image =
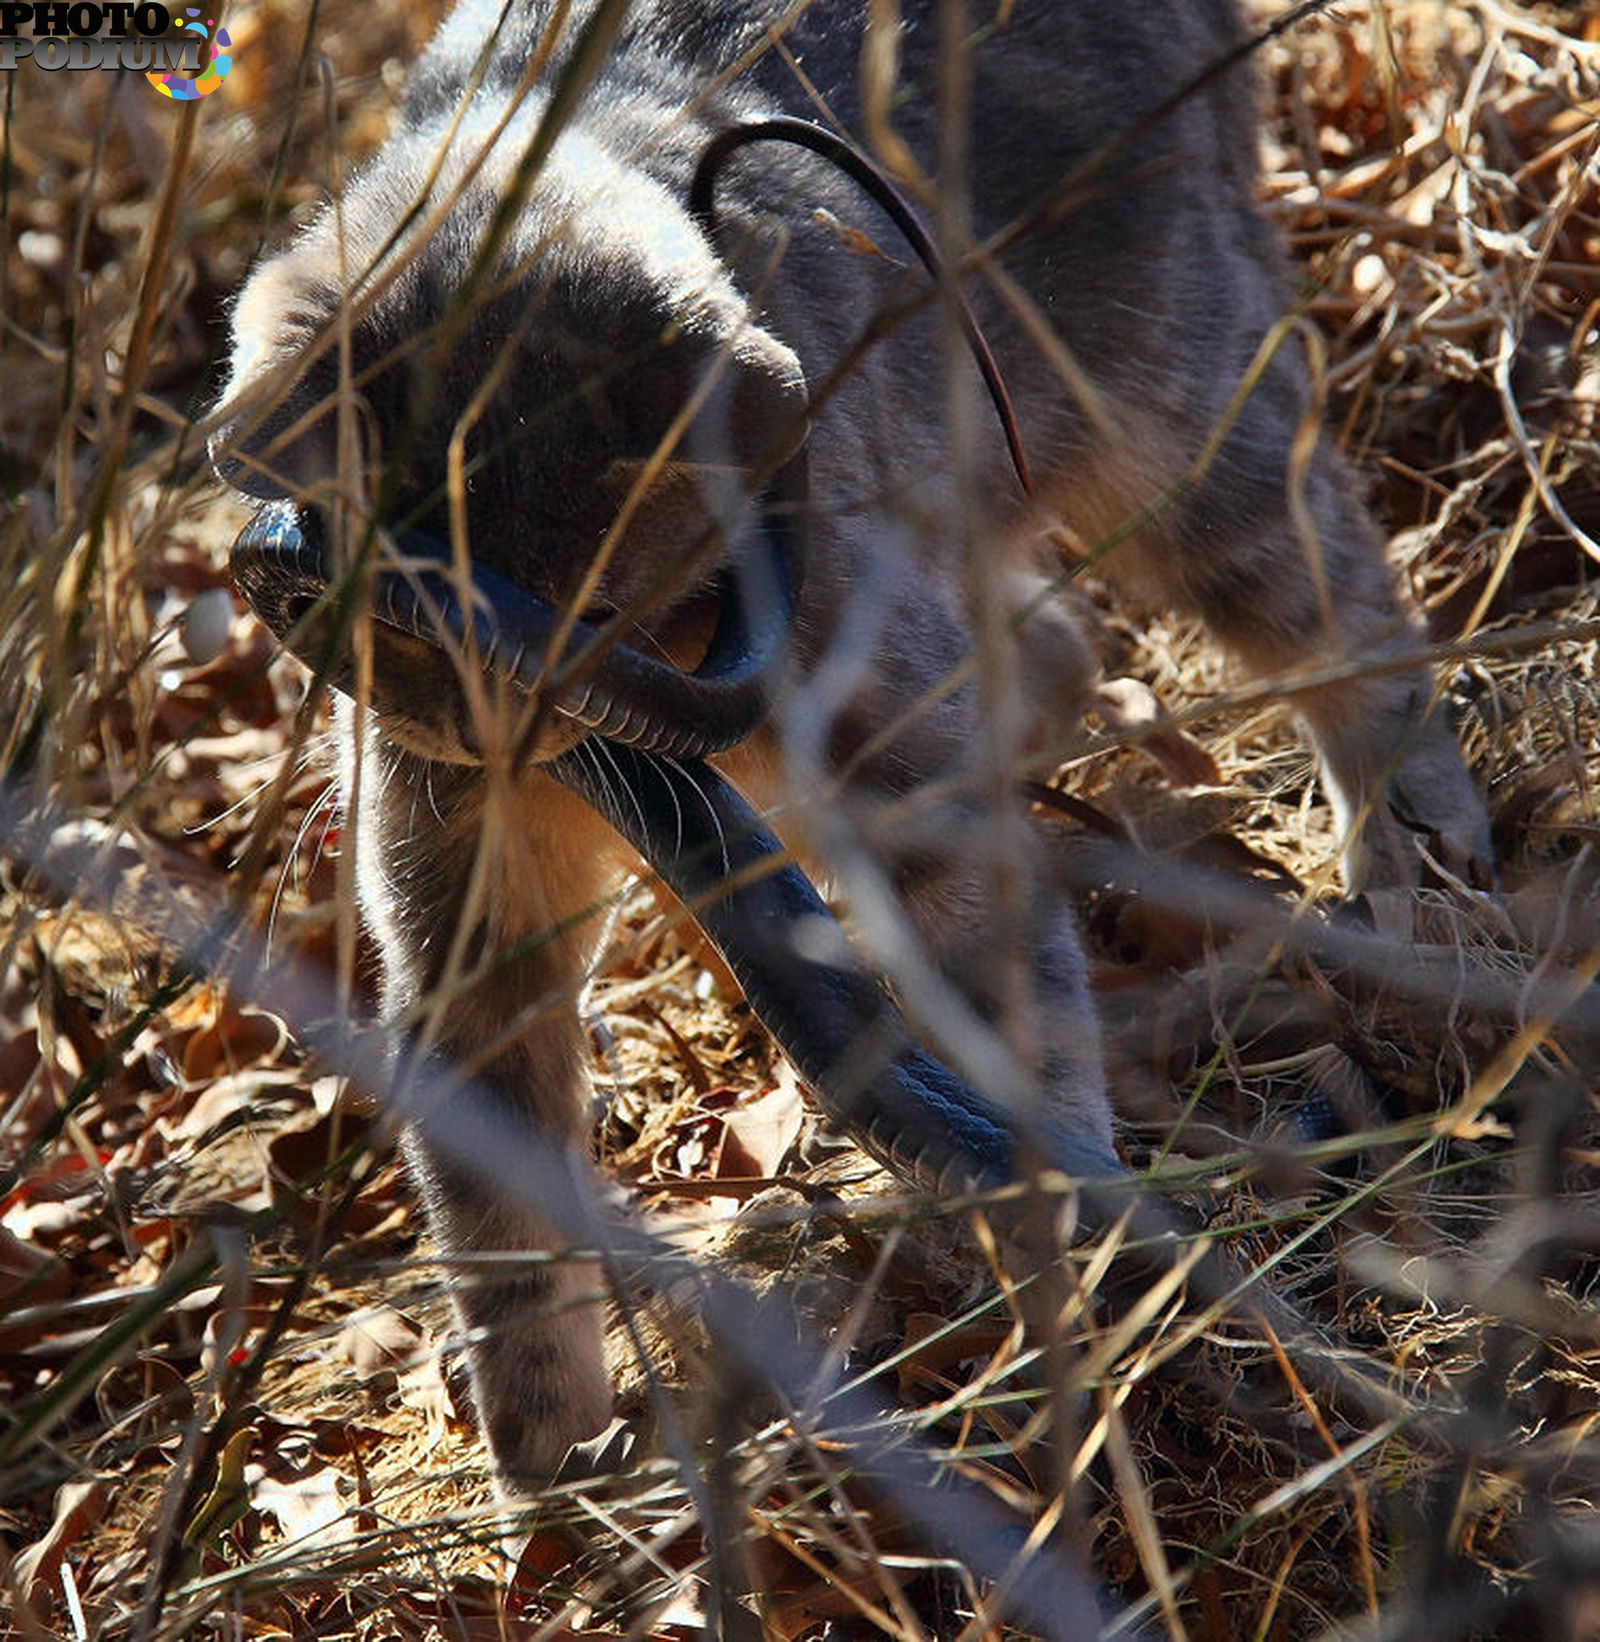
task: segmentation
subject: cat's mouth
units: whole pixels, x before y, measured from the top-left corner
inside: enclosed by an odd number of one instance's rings
[[[547,759],[591,732],[663,756],[712,756],[746,740],[764,719],[785,660],[802,567],[793,484],[774,484],[757,511],[756,521],[676,627],[700,659],[691,667],[674,664],[677,646],[668,643],[662,656],[643,653],[627,613],[594,606],[576,618],[510,580],[474,563],[465,579],[453,568],[447,545],[413,532],[383,547],[369,576],[339,575],[321,511],[283,499],[263,505],[236,539],[229,566],[243,595],[285,647],[339,688],[354,690],[352,634],[363,595],[374,620],[373,702],[386,718],[414,725],[417,751],[473,761],[479,754],[462,683],[468,672],[549,706],[522,745],[532,757]]]

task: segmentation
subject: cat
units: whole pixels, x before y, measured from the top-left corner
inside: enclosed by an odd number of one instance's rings
[[[900,27],[868,37],[862,0],[637,0],[614,25],[602,0],[462,0],[413,69],[391,138],[320,216],[253,272],[237,301],[217,462],[249,494],[314,500],[421,528],[543,599],[633,615],[629,643],[692,665],[715,615],[718,543],[735,535],[741,498],[774,471],[803,475],[807,548],[790,675],[768,725],[717,762],[807,848],[843,842],[869,883],[893,888],[874,938],[912,1013],[937,1035],[943,998],[983,1022],[1026,1023],[1030,1070],[1053,1121],[1109,1153],[1113,1123],[1082,949],[1049,834],[1003,800],[1011,761],[1057,749],[1081,712],[1094,664],[1055,583],[1058,521],[1133,598],[1197,613],[1245,666],[1267,675],[1328,663],[1322,682],[1293,696],[1348,844],[1354,886],[1411,881],[1417,831],[1463,868],[1487,870],[1487,826],[1372,520],[1316,415],[1300,342],[1280,321],[1290,289],[1283,253],[1254,202],[1257,136],[1247,63],[1174,96],[1243,38],[1230,0],[1017,1],[968,37],[964,143],[941,116],[941,11],[933,0],[905,0]],[[592,812],[538,767],[584,732],[456,666],[443,650],[374,625],[367,713],[341,702],[342,778],[363,913],[382,955],[384,1006],[426,1052],[469,1066],[508,1113],[577,1148],[587,1129],[586,1046],[575,998],[603,940],[602,905],[634,863]],[[500,1479],[530,1490],[611,1415],[596,1269],[569,1259],[454,1284],[477,1410]],[[717,131],[780,112],[905,145],[930,214],[965,200],[944,233],[953,255],[1034,214],[964,285],[1006,375],[1035,484],[1025,498],[943,311],[869,202],[825,163],[772,144],[748,146],[722,169],[715,230],[685,199],[699,155]],[[446,1259],[542,1248],[548,1234],[526,1205],[498,1199],[414,1137],[407,1148]],[[841,370],[872,317],[897,304],[913,310]],[[916,934],[915,957],[895,968],[899,922]],[[899,61],[892,103],[881,92],[886,47]],[[806,803],[838,782],[836,811]]]

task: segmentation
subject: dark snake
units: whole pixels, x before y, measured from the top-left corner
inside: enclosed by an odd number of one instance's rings
[[[734,578],[706,658],[692,674],[645,657],[626,645],[598,646],[595,628],[573,623],[568,653],[599,652],[579,683],[556,689],[555,708],[604,740],[603,756],[581,743],[539,767],[596,808],[691,911],[743,988],[750,1005],[828,1113],[901,1178],[931,1191],[998,1186],[1017,1175],[1019,1135],[1005,1110],[919,1046],[882,985],[856,956],[815,888],[732,784],[704,759],[745,739],[759,724],[784,644],[798,577],[798,558],[776,508],[767,508],[744,563],[762,559],[759,596]],[[372,618],[406,635],[461,652],[471,640],[486,672],[524,686],[560,673],[546,658],[561,617],[553,605],[485,569],[473,569],[470,605],[464,610],[445,554],[411,537],[402,569],[377,568],[370,580]],[[325,660],[315,609],[338,584],[319,514],[285,500],[261,508],[235,542],[230,565],[239,587],[274,634],[313,668]],[[1115,1155],[1063,1134],[1047,1147],[1046,1158],[1074,1175],[1114,1175],[1121,1169]]]

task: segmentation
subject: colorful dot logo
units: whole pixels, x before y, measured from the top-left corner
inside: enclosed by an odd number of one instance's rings
[[[207,42],[208,60],[203,50],[204,70],[197,78],[191,79],[177,73],[149,72],[146,76],[149,83],[163,95],[176,100],[194,100],[208,95],[220,87],[232,67],[232,60],[224,48],[231,49],[231,42],[226,29],[216,27],[214,20],[208,17],[204,25],[191,21],[182,25],[187,31],[199,34]],[[200,16],[199,8],[185,8],[187,18],[194,19]],[[215,27],[215,36],[209,33]]]

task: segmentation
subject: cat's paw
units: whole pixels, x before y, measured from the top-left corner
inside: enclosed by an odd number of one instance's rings
[[[1374,680],[1340,698],[1335,712],[1326,703],[1312,725],[1345,847],[1347,881],[1351,892],[1415,887],[1425,875],[1424,850],[1443,871],[1468,888],[1488,890],[1495,884],[1494,854],[1484,802],[1464,762],[1449,712],[1431,702],[1432,681],[1423,675]]]
[[[1348,846],[1347,867],[1351,891],[1414,887],[1423,875],[1425,849],[1428,858],[1458,883],[1475,890],[1492,890],[1496,880],[1494,854],[1487,812],[1477,788],[1461,759],[1453,735],[1428,736],[1410,749],[1371,806]]]
[[[601,1434],[612,1420],[613,1394],[603,1349],[603,1320],[599,1306],[587,1303],[516,1326],[499,1321],[485,1328],[481,1319],[468,1349],[474,1404],[501,1491],[510,1498],[535,1496],[558,1471],[572,1448]]]

